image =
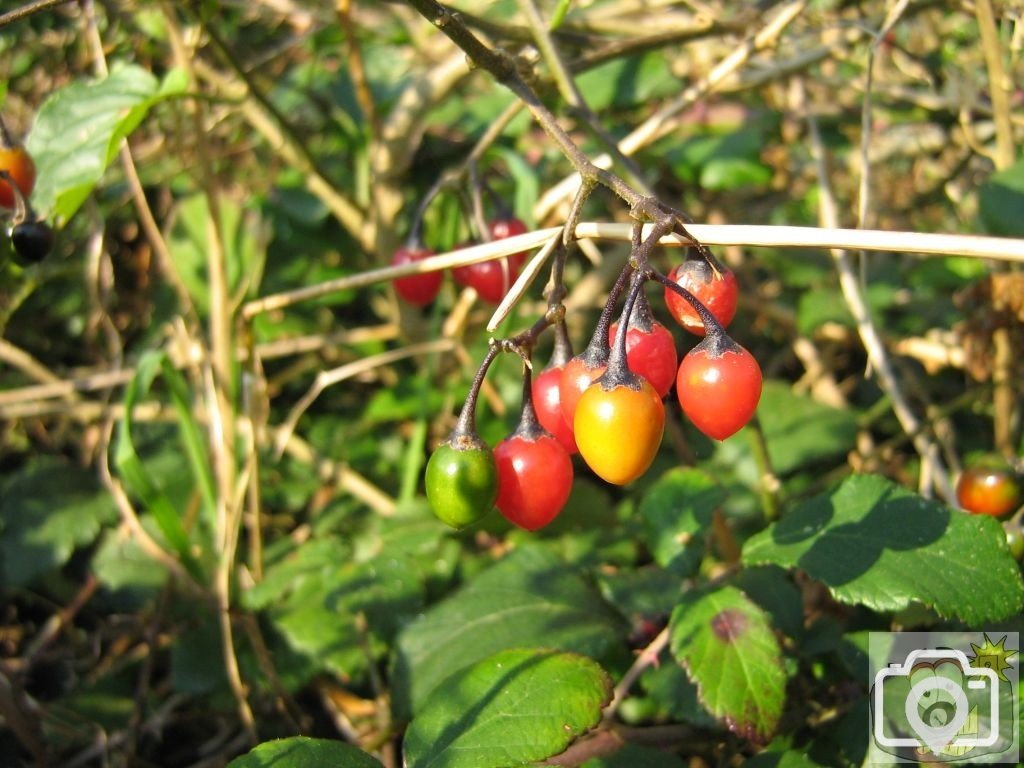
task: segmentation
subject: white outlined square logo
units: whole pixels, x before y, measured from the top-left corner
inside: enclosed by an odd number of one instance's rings
[[[870,633],[869,644],[872,763],[925,762],[1017,763],[1019,757],[1018,634],[1005,632],[934,632],[930,633]]]

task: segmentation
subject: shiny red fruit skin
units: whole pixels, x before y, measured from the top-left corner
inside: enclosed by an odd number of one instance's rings
[[[7,171],[25,199],[31,195],[36,178],[35,164],[28,152],[21,146],[14,146],[6,147],[0,146],[0,169]],[[12,209],[15,205],[15,198],[14,191],[6,180],[0,179],[0,207]]]
[[[654,322],[649,333],[633,325],[628,328],[626,339],[627,364],[630,370],[648,380],[660,397],[665,398],[676,376],[678,360],[674,339],[668,329],[660,323]],[[612,323],[609,334],[610,344],[614,345],[617,334],[618,323]]]
[[[745,349],[739,346],[715,353],[704,348],[705,340],[684,357],[676,377],[677,397],[684,413],[701,432],[714,439],[723,440],[734,434],[748,422],[755,412],[762,391],[762,374],[756,359]]]
[[[512,270],[507,263],[507,258],[489,261],[453,268],[452,273],[453,277],[457,283],[466,287],[474,287],[481,299],[496,305],[500,303],[517,277],[517,271]]]
[[[964,470],[959,479],[956,488],[957,499],[960,506],[969,513],[998,517],[1008,514],[1018,508],[1021,502],[1020,487],[1010,470],[988,467],[971,467]]]
[[[571,455],[578,452],[572,428],[566,421],[561,407],[560,384],[564,366],[548,367],[532,380],[532,398],[538,421],[562,446]]]
[[[575,356],[564,367],[559,384],[559,391],[562,414],[567,424],[573,424],[577,405],[584,391],[598,378],[603,374],[608,365],[602,365],[592,368],[588,367],[582,356]]]
[[[443,280],[443,271],[435,271],[395,279],[393,283],[396,293],[405,301],[414,306],[425,306],[431,303],[437,296],[441,288]],[[420,261],[436,254],[432,250],[425,248],[412,248],[405,247],[397,249],[390,263],[395,266]]]
[[[735,275],[731,270],[725,270],[718,277],[708,263],[702,259],[688,259],[676,267],[669,273],[668,277],[690,292],[704,304],[723,328],[727,327],[735,315],[738,298],[738,286]],[[700,336],[705,336],[704,324],[697,312],[686,300],[666,287],[664,295],[667,308],[675,320],[686,330]]]
[[[498,471],[498,493],[495,505],[503,516],[518,527],[534,531],[547,525],[562,511],[570,495],[573,482],[572,461],[563,447],[551,435],[542,435],[535,440],[514,435],[500,442],[493,452]]]

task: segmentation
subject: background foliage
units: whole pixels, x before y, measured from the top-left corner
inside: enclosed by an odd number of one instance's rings
[[[1024,304],[1018,240],[998,260],[943,254],[726,246],[715,250],[743,287],[733,335],[756,355],[768,379],[756,422],[722,444],[703,438],[670,403],[666,442],[648,475],[623,490],[606,486],[581,465],[567,510],[538,534],[514,530],[496,514],[457,534],[429,514],[420,477],[429,450],[448,433],[488,339],[526,328],[545,308],[539,279],[493,335],[485,327],[494,310],[447,279],[440,298],[423,312],[403,305],[370,271],[386,265],[426,199],[421,236],[439,254],[480,236],[482,220],[514,213],[534,230],[564,223],[573,167],[514,97],[403,2],[61,3],[0,16],[0,101],[6,123],[35,156],[39,179],[31,204],[59,233],[46,262],[22,267],[0,234],[0,644],[0,762],[13,765],[300,766],[507,766],[541,761],[597,767],[760,761],[856,765],[867,759],[866,632],[962,626],[1019,631],[1024,587],[1000,522],[964,515],[949,492],[961,465],[982,453],[1019,457]],[[1024,237],[1024,164],[1014,152],[1021,139],[1021,8],[1012,2],[676,2],[496,0],[452,3],[469,29],[509,54],[590,159],[616,140],[633,161],[612,168],[702,223],[796,225]],[[585,240],[567,263],[568,323],[580,349],[627,250],[625,242]],[[518,421],[519,363],[503,359],[490,372],[478,415],[481,434],[493,445]],[[584,206],[583,221],[628,222],[628,207],[602,190]],[[552,40],[584,101],[559,80],[545,41]],[[666,270],[682,256],[668,248],[658,257]],[[650,292],[656,315],[667,318],[659,292]],[[695,342],[673,328],[681,351]]]

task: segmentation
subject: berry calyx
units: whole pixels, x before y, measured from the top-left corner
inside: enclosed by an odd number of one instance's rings
[[[686,258],[669,273],[668,279],[687,290],[708,309],[722,327],[727,327],[735,315],[738,298],[738,286],[734,272],[723,267],[718,270],[704,257]],[[666,306],[673,318],[687,331],[702,336],[706,333],[704,321],[692,304],[666,285],[665,292]]]
[[[411,305],[420,307],[430,304],[437,296],[441,288],[443,280],[443,272],[436,271],[423,273],[395,279],[393,285],[398,296]],[[420,261],[434,255],[434,251],[419,245],[412,243],[396,250],[391,260],[392,266],[397,266]]]

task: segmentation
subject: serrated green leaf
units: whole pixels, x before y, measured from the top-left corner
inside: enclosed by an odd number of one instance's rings
[[[696,469],[674,469],[659,478],[643,497],[639,509],[644,525],[648,546],[657,563],[683,575],[691,575],[702,560],[705,547],[704,533],[710,528],[713,513],[726,498],[725,490],[706,474]]]
[[[576,571],[548,552],[535,546],[516,550],[490,568],[478,574],[461,589],[425,613],[400,633],[395,648],[393,683],[393,708],[400,719],[419,712],[427,697],[445,677],[500,650],[518,647],[542,647],[581,653],[601,660],[622,651],[621,639],[625,627]]]
[[[27,586],[44,574],[65,564],[77,547],[88,545],[96,539],[104,525],[117,519],[117,511],[109,495],[101,491],[91,473],[68,462],[50,458],[36,459],[6,478],[0,493],[0,582],[9,586]]]
[[[828,587],[835,598],[843,603],[864,605],[878,611],[902,610],[916,600],[934,609],[941,616],[973,623],[1004,618],[1018,612],[1024,604],[1024,588],[1019,567],[1007,549],[1004,531],[998,521],[984,516],[971,516],[919,496],[879,476],[863,475],[848,478],[836,491],[815,497],[787,513],[784,519],[749,539],[744,546],[743,561],[748,564],[770,564],[799,568]]]
[[[226,768],[383,768],[379,761],[355,747],[339,741],[301,737],[292,737],[263,743],[254,748],[250,752],[231,761]]]
[[[573,740],[600,721],[602,707],[610,700],[612,687],[608,676],[595,661],[578,655],[541,650],[515,649],[502,651],[452,675],[433,692],[407,730],[404,742],[405,764],[410,768],[498,768],[528,764],[562,752]]]
[[[75,81],[50,95],[40,109],[26,145],[36,162],[38,181],[32,197],[33,205],[44,218],[54,218],[62,222],[71,218],[94,187],[117,152],[121,141],[137,127],[153,104],[182,90],[184,86],[180,71],[172,70],[162,87],[149,71],[133,65],[114,66],[106,78],[95,81]]]
[[[766,613],[734,586],[722,586],[688,593],[675,609],[670,622],[670,649],[698,687],[698,697],[706,709],[736,733],[755,742],[765,743],[776,729],[784,705],[786,680],[781,651]]]

